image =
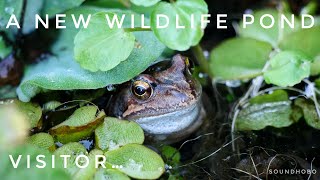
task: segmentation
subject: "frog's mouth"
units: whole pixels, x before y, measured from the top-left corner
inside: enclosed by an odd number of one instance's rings
[[[182,109],[179,109],[175,111],[162,114],[154,115],[156,116],[139,117],[132,120],[138,123],[143,128],[146,133],[153,135],[158,136],[157,138],[161,140],[162,135],[164,140],[168,135],[177,134],[183,133],[184,134],[190,133],[200,126],[202,122],[200,115],[202,110],[202,104],[199,100],[198,102],[191,105]]]

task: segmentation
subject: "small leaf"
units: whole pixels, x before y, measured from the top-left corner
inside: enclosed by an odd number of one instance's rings
[[[304,99],[300,98],[299,98],[294,101],[296,102],[294,102],[296,106],[300,107],[303,111],[304,118],[307,124],[312,127],[318,129],[320,129],[320,119],[317,113],[316,108],[314,104]]]
[[[74,41],[75,45],[74,51],[75,53],[75,58],[83,68],[87,69],[93,72],[95,72],[99,70],[103,71],[107,71],[112,69],[128,58],[132,51],[134,47],[135,41],[135,36],[131,32],[127,32],[123,29],[117,27],[111,28],[107,26],[106,19],[107,15],[111,19],[118,14],[101,12],[93,15],[90,21],[90,25],[86,28],[82,28],[76,36]]]
[[[38,147],[44,149],[51,151],[54,151],[56,149],[54,141],[52,136],[47,133],[38,133],[33,135],[28,139],[28,143]]]
[[[64,0],[62,3],[61,0],[44,0],[44,6],[42,12],[43,12],[42,15],[46,16],[44,15],[48,14],[50,18],[56,14],[63,12],[67,10],[78,6],[82,4],[85,0]]]
[[[178,0],[171,4],[163,1],[159,3],[151,15],[151,27],[158,39],[170,48],[175,50],[184,51],[188,49],[192,46],[197,45],[201,39],[204,33],[201,27],[201,14],[208,14],[208,8],[206,2],[202,0]],[[169,19],[169,23],[168,27],[164,28],[159,28],[157,25],[157,17],[159,14],[166,15]],[[180,17],[179,18],[179,25],[186,27],[182,29],[176,27],[176,16]],[[191,14],[194,14],[194,28],[191,28]],[[163,26],[167,23],[162,18],[158,24]]]
[[[291,106],[291,101],[282,101],[280,102],[267,103],[259,104],[253,104],[240,111],[236,121],[236,127],[239,131],[254,130],[259,130],[263,129],[268,126],[270,126],[278,128],[287,127],[294,123],[296,119],[291,118],[292,111]]]
[[[108,163],[112,165],[122,167],[122,168],[117,169],[124,173],[133,178],[140,179],[156,179],[160,177],[163,173],[165,169],[164,168],[164,163],[160,156],[153,151],[141,145],[135,144],[128,144],[116,150],[106,152],[105,155]]]
[[[94,180],[110,180],[108,179],[113,180],[130,180],[130,178],[124,174],[119,171],[113,169],[109,169],[99,168],[99,169],[96,173],[94,177]]]
[[[20,112],[24,114],[27,119],[28,122],[30,122],[31,128],[34,128],[38,126],[42,115],[42,110],[40,106],[38,104],[34,103],[25,103],[18,100],[15,100],[14,103],[16,105]]]
[[[109,117],[105,118],[104,123],[98,127],[95,131],[95,138],[96,146],[103,150],[113,150],[118,148],[127,144],[135,143],[136,144],[142,144],[144,140],[144,133],[142,129],[137,123],[130,121],[121,120],[114,118]]]
[[[96,106],[85,106],[78,109],[65,121],[49,130],[50,134],[54,136],[54,138],[63,143],[71,142],[80,140],[88,137],[92,134],[94,129],[103,122],[105,115],[104,111],[101,111],[96,117],[97,110],[98,110]]]
[[[250,99],[249,102],[252,104],[260,104],[272,102],[286,101],[289,100],[288,93],[286,91],[282,90],[277,90],[270,94],[268,94],[257,96],[255,97]]]
[[[161,1],[162,0],[130,0],[132,3],[138,6],[142,6],[147,7],[152,6]]]
[[[246,28],[243,28],[243,21],[241,21],[238,33],[239,33],[240,37],[247,37],[252,38],[270,43],[273,47],[278,47],[279,40],[280,42],[283,35],[291,34],[290,33],[297,29],[299,29],[300,20],[296,17],[295,18],[294,28],[293,29],[286,23],[284,23],[284,28],[280,28],[280,14],[277,10],[273,9],[265,9],[254,12],[253,17],[254,15],[254,22],[253,24],[249,24]],[[260,23],[260,18],[264,15],[265,15],[268,14],[272,16],[274,20],[274,25],[272,28],[266,29],[268,28],[263,28]],[[269,17],[268,17],[264,19],[263,23],[267,26],[271,24],[271,21]],[[287,18],[287,19],[291,20],[291,13],[284,13],[284,14]]]
[[[312,59],[302,53],[298,52],[290,51],[282,51],[273,57],[270,61],[270,67],[264,74],[264,78],[267,83],[272,84],[279,86],[285,87],[288,86],[292,86],[301,82],[301,80],[302,80],[310,75],[310,70]]]
[[[162,154],[162,155],[164,158],[166,162],[166,164],[175,165],[179,164],[180,162],[180,160],[181,156],[179,151],[175,148],[171,146],[163,146],[161,150]]]
[[[245,79],[249,79],[257,76],[262,73],[262,69],[269,58],[269,55],[272,50],[272,46],[267,43],[248,38],[235,38],[226,41],[214,49],[212,50],[210,58],[210,68],[211,72],[215,78],[219,79],[230,80]]]

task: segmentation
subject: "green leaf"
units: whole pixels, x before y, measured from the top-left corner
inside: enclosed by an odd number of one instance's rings
[[[47,13],[48,14],[50,18],[56,14],[63,12],[69,9],[74,8],[82,4],[85,0],[63,0],[63,2],[60,0],[44,0],[44,6],[42,12],[43,12],[42,14],[44,17]]]
[[[151,27],[158,39],[170,48],[175,50],[184,51],[188,49],[192,46],[197,45],[201,39],[204,33],[201,27],[201,14],[208,14],[208,8],[206,2],[202,0],[178,0],[172,4],[165,2],[160,2],[152,13],[151,16]],[[169,25],[165,28],[161,28],[157,27],[157,15],[160,14],[166,15],[169,19]],[[184,30],[176,27],[176,16],[179,16],[179,25],[185,26]],[[194,28],[191,28],[191,14],[194,14]],[[159,23],[163,26],[166,22],[162,17]]]
[[[83,68],[95,72],[99,70],[103,71],[107,71],[112,69],[128,58],[132,51],[134,47],[135,41],[135,37],[131,32],[127,32],[123,29],[115,27],[111,28],[106,25],[106,16],[109,16],[110,19],[117,15],[113,13],[107,13],[101,12],[93,15],[88,28],[82,28],[75,38],[75,46],[74,50],[75,54],[75,58]],[[120,17],[117,18],[121,19]]]
[[[0,134],[0,141],[1,145],[0,148],[0,152],[16,146],[24,142],[26,139],[29,133],[30,125],[25,116],[24,113],[20,112],[18,108],[13,104],[3,104],[3,101],[0,101],[0,125],[1,129]]]
[[[27,180],[37,180],[35,179],[50,180],[60,179],[67,180],[71,180],[71,178],[67,172],[60,166],[57,166],[60,158],[56,158],[55,163],[56,164],[55,168],[51,168],[52,161],[51,154],[47,151],[31,145],[24,145],[6,152],[0,152],[1,165],[0,172],[1,179],[10,180],[22,179]],[[10,160],[9,155],[12,155],[13,159],[16,161],[19,155],[21,155],[21,159],[18,167],[14,168]],[[36,165],[43,165],[37,161],[36,158],[39,155],[44,155],[46,158],[39,158],[47,164],[44,168],[37,168]],[[30,156],[30,168],[27,168],[27,156]]]
[[[53,154],[57,157],[60,157],[60,155],[70,155],[70,158],[67,158],[67,170],[74,180],[75,179],[84,180],[91,179],[94,175],[96,171],[95,164],[95,156],[99,155],[103,155],[103,152],[99,150],[92,150],[88,155],[88,153],[85,147],[79,143],[73,142],[74,143],[69,143],[64,145],[56,150]],[[76,165],[76,158],[80,155],[84,155],[88,157],[89,161],[88,165],[86,167],[82,168],[78,167],[78,165]],[[79,166],[85,166],[85,165],[87,161],[82,158],[78,160]]]
[[[96,127],[102,123],[105,116],[105,115],[104,111],[99,112],[99,113],[96,117],[97,110],[98,110],[96,106],[85,106],[78,109],[65,121],[49,130],[50,134],[54,136],[54,138],[63,143],[71,142],[74,141],[78,141],[85,138],[89,137],[93,132]]]
[[[134,144],[128,144],[116,150],[109,151],[105,153],[106,158],[108,163],[114,166],[123,167],[118,169],[120,171],[124,173],[133,178],[140,179],[156,179],[160,177],[163,173],[165,169],[164,168],[164,162],[158,154],[142,145]]]
[[[42,110],[40,106],[38,104],[34,103],[25,103],[18,100],[15,100],[14,103],[17,107],[20,112],[24,114],[24,115],[27,119],[27,120],[30,124],[31,128],[34,128],[38,126],[42,115]]]
[[[106,119],[105,117],[104,123],[98,127],[95,131],[95,138],[96,146],[101,149],[104,150],[113,150],[125,145],[128,144],[134,143],[135,144],[142,144],[144,140],[144,133],[142,129],[137,123],[130,121],[121,120],[116,118],[107,117]]]
[[[143,6],[147,7],[152,6],[161,1],[162,0],[129,0],[134,4],[139,6]]]
[[[285,37],[284,38],[280,43],[280,48],[284,50],[300,51],[305,53],[305,54],[314,58],[318,56],[320,56],[320,42],[318,38],[319,36],[320,38],[320,26],[316,26],[314,27],[309,29],[305,29],[294,32],[291,34]]]
[[[282,101],[278,102],[275,102],[259,104],[253,104],[240,111],[236,121],[236,127],[239,131],[254,130],[260,130],[268,126],[270,126],[278,128],[287,127],[294,123],[296,119],[291,118],[292,111],[291,106],[291,101]]]
[[[220,79],[228,80],[245,79],[249,79],[260,75],[265,64],[269,58],[269,55],[272,50],[272,46],[267,43],[260,41],[248,38],[235,38],[226,41],[219,45],[219,46],[212,50],[210,58],[210,68],[211,72],[215,78]]]
[[[179,164],[180,162],[181,156],[179,151],[175,148],[171,146],[166,146],[168,145],[161,147],[161,153],[165,160],[166,164],[171,164],[169,165],[175,166]]]
[[[273,47],[278,47],[278,44],[280,40],[281,42],[283,36],[289,34],[294,31],[294,30],[299,29],[300,20],[296,17],[295,18],[295,26],[293,30],[287,23],[284,23],[284,28],[280,28],[280,19],[279,21],[280,14],[277,10],[273,9],[264,9],[254,12],[253,17],[254,15],[254,22],[253,24],[249,24],[246,28],[243,28],[243,21],[240,22],[240,26],[238,32],[241,38],[242,37],[247,37],[252,38],[270,43]],[[264,15],[267,15],[265,14],[270,14],[274,19],[274,25],[272,28],[266,29],[261,26],[260,22],[260,18]],[[265,25],[270,25],[272,21],[268,17],[263,21]],[[291,20],[291,13],[284,13],[284,14],[287,18],[287,19]]]
[[[249,102],[252,104],[261,104],[270,102],[274,102],[285,101],[289,100],[288,93],[286,91],[282,90],[276,90],[270,94],[266,94],[258,96],[255,97],[250,99]]]
[[[312,127],[318,129],[320,129],[320,119],[317,113],[315,105],[311,102],[301,98],[297,98],[299,99],[296,99],[294,103],[295,103],[296,106],[300,107],[303,111],[304,118],[307,124]]]
[[[302,53],[293,51],[282,51],[273,57],[270,61],[270,67],[264,74],[264,78],[267,83],[272,84],[279,86],[285,87],[288,86],[292,86],[299,83],[302,80],[310,75],[310,70],[312,59]]]
[[[94,180],[109,180],[107,179],[114,180],[130,180],[130,178],[124,174],[116,170],[112,169],[110,169],[100,168],[96,173],[94,177]]]
[[[29,138],[27,142],[30,144],[31,144],[40,148],[45,149],[50,151],[54,151],[56,149],[54,141],[52,136],[47,133],[38,133],[36,134],[35,134],[30,137]]]
[[[86,89],[94,89],[103,88],[110,84],[119,84],[128,81],[145,70],[160,57],[165,48],[163,44],[158,41],[152,32],[134,32],[139,48],[134,48],[134,49],[128,59],[122,62],[116,67],[109,71],[105,72],[98,72],[94,73],[83,69],[73,58],[73,41],[75,36],[78,31],[72,25],[68,26],[72,21],[71,17],[65,21],[68,27],[69,28],[64,29],[52,48],[54,54],[60,55],[56,57],[51,57],[35,65],[29,66],[26,70],[22,81],[17,90],[17,93],[20,100],[24,101],[28,101],[38,93],[45,90],[63,90]],[[82,7],[66,12],[68,18],[71,14],[75,14],[76,18],[80,14],[87,15],[91,13],[93,14],[107,9],[100,9],[89,7]],[[119,16],[124,13],[128,16],[133,13],[130,11],[121,11],[117,13]],[[127,26],[129,22],[125,21],[125,25]],[[139,23],[138,19],[135,23]]]

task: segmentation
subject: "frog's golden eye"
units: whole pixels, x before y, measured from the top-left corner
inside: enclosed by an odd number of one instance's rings
[[[134,81],[132,85],[132,93],[138,98],[143,100],[147,99],[152,96],[153,90],[150,84],[144,81],[136,80],[138,81]]]

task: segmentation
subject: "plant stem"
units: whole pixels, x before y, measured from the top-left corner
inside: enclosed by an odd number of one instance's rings
[[[194,55],[195,56],[198,63],[199,64],[202,71],[207,74],[212,78],[213,78],[210,72],[209,71],[209,65],[207,60],[203,53],[203,50],[199,43],[198,45],[197,45],[193,47],[192,46],[192,51]]]
[[[124,30],[128,32],[132,32],[145,31],[152,31],[152,29],[150,28],[146,28],[137,27],[133,28],[125,28]]]

